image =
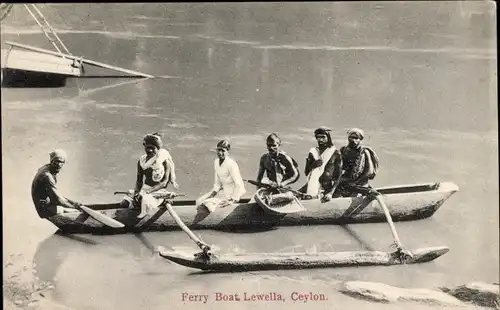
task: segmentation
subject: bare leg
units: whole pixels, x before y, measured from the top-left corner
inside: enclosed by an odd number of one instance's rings
[[[147,199],[143,199],[146,197],[142,197],[141,203],[140,205],[141,211],[139,215],[136,216],[140,219],[146,216],[147,212]]]

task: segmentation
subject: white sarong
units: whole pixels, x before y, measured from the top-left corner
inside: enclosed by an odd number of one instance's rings
[[[334,145],[328,148],[320,155],[317,147],[311,148],[309,153],[313,155],[314,159],[317,160],[321,159],[323,164],[319,167],[312,169],[312,170],[307,177],[308,179],[307,190],[307,194],[313,196],[313,197],[319,195],[321,190],[321,186],[319,180],[320,176],[322,175],[327,164],[331,157],[334,153],[336,149]]]

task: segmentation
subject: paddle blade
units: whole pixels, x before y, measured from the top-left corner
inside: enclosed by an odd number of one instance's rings
[[[122,228],[126,225],[109,217],[97,211],[91,209],[85,206],[80,206],[81,210],[85,212],[91,216],[93,218],[107,226],[114,228]]]

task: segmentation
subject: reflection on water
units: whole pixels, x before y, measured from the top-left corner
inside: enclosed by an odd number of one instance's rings
[[[151,309],[162,309],[167,298],[176,302],[184,290],[208,293],[221,290],[238,292],[251,291],[263,292],[276,290],[278,284],[283,292],[302,290],[322,290],[331,295],[340,281],[360,280],[378,281],[400,286],[434,286],[450,283],[450,275],[443,271],[447,268],[444,258],[429,264],[387,267],[370,267],[240,273],[236,275],[226,274],[208,274],[173,264],[161,258],[152,250],[160,246],[187,254],[196,252],[197,248],[182,231],[169,233],[146,233],[138,235],[96,236],[92,235],[78,236],[69,236],[54,234],[40,243],[34,256],[34,270],[39,280],[55,284],[53,295],[59,302],[72,306],[96,308],[95,302],[125,309],[133,309],[146,305]],[[387,225],[375,225],[366,230],[359,225],[352,225],[343,228],[336,226],[282,228],[268,232],[249,234],[235,234],[207,231],[198,232],[206,242],[215,241],[217,253],[286,252],[319,252],[370,249],[371,243],[386,243],[384,248],[376,248],[389,250],[390,236]],[[422,240],[433,240],[424,234],[417,243],[407,237],[420,227],[416,226],[408,229],[398,229],[409,247],[439,244],[437,240],[423,245]],[[374,242],[373,233],[379,236],[385,236],[381,242]],[[148,296],[148,301],[139,296]],[[135,296],[126,299],[122,296]]]
[[[80,247],[88,250],[88,248],[99,244],[99,243],[91,239],[74,235],[67,235],[56,233],[39,243],[33,259],[33,271],[38,280],[42,282],[49,282],[54,283],[59,269],[71,252],[74,252],[76,247]]]
[[[404,3],[241,3],[213,4],[206,3],[132,4],[50,5],[41,9],[54,27],[71,31],[61,32],[62,39],[72,53],[91,59],[160,76],[178,78],[130,80],[79,79],[60,89],[2,89],[2,137],[4,245],[5,253],[21,253],[34,258],[38,276],[45,281],[56,281],[56,299],[78,309],[163,309],[165,305],[183,305],[178,298],[187,287],[195,293],[217,289],[264,290],[308,290],[317,285],[331,291],[336,280],[368,280],[403,286],[428,286],[465,283],[474,279],[498,282],[498,163],[496,63],[492,8],[488,1],[467,3],[468,14],[456,3]],[[351,127],[363,127],[367,136],[364,142],[376,150],[381,159],[381,169],[373,183],[378,186],[452,180],[462,188],[429,220],[395,224],[402,241],[410,248],[447,244],[452,251],[430,264],[389,268],[343,268],[330,270],[271,272],[234,275],[191,275],[191,270],[168,263],[151,252],[160,245],[191,252],[197,249],[182,232],[154,233],[137,236],[79,236],[91,240],[90,244],[53,233],[53,225],[36,217],[28,187],[35,171],[48,161],[48,153],[55,147],[63,147],[70,156],[59,178],[61,192],[89,204],[116,201],[112,193],[134,187],[136,160],[143,152],[141,140],[145,132],[161,131],[176,164],[181,191],[193,199],[213,187],[213,148],[219,139],[228,138],[244,179],[256,177],[259,157],[265,150],[265,137],[274,130],[282,136],[284,149],[298,161],[302,171],[307,150],[314,145],[313,130],[322,124],[333,128],[332,138],[338,147],[346,143],[345,131]],[[388,250],[392,241],[387,224],[281,228],[255,234],[201,231],[202,238],[226,253],[296,251]],[[42,34],[29,30],[34,23],[17,9],[2,24],[2,39],[51,48]],[[18,36],[14,26],[32,33]]]

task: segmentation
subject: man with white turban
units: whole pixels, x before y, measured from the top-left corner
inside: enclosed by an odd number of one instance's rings
[[[53,216],[57,214],[72,212],[75,212],[76,210],[81,204],[64,197],[59,193],[56,187],[57,181],[57,174],[59,173],[66,162],[67,156],[66,152],[61,149],[56,149],[49,154],[50,163],[39,168],[33,180],[31,191],[32,199],[38,214],[41,218],[45,218]]]
[[[371,192],[371,188],[369,184],[369,180],[373,179],[378,171],[379,163],[378,155],[369,147],[362,144],[361,142],[364,138],[364,133],[362,129],[354,128],[347,131],[348,145],[341,147],[340,151],[342,155],[342,176],[337,191],[337,196],[356,196],[360,193],[365,195]]]

